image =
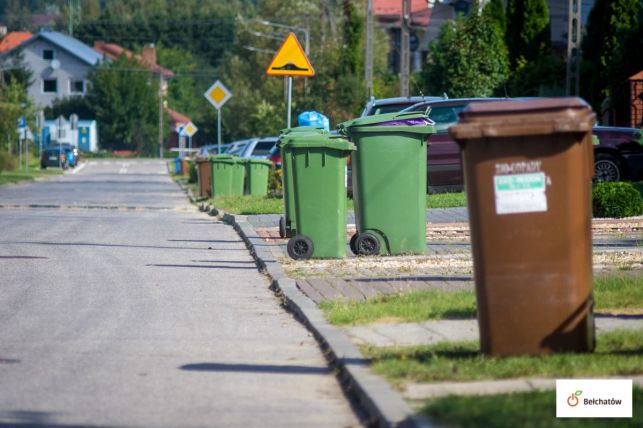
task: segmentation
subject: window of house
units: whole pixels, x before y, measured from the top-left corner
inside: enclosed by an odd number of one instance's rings
[[[82,80],[71,80],[70,83],[70,92],[73,93],[81,93],[81,94],[85,92],[85,88],[84,81]]]
[[[54,51],[50,49],[44,49],[43,52],[43,59],[46,60],[53,60],[54,58]]]
[[[43,92],[46,93],[57,93],[57,80],[55,79],[44,79],[43,82]]]

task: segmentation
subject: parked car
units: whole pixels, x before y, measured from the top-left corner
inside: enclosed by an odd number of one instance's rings
[[[68,154],[71,152],[69,150],[65,150],[62,146],[48,146],[42,150],[41,155],[40,163],[41,169],[45,169],[48,167],[61,167],[62,169],[66,169],[70,166]]]
[[[242,140],[242,144],[240,144],[236,147],[226,152],[226,154],[235,155],[244,158],[262,158],[267,159],[270,154],[270,151],[277,145],[278,137],[263,137],[261,138],[251,138],[246,140]]]
[[[446,97],[424,96],[411,96],[409,97],[400,97],[377,99],[373,97],[367,102],[360,116],[363,117],[372,115],[396,112],[421,102],[447,99]]]
[[[80,155],[78,149],[74,146],[68,143],[59,143],[55,142],[50,144],[47,148],[51,148],[55,150],[59,150],[59,148],[65,152],[67,158],[68,166],[73,168],[73,167],[77,166],[80,160]]]
[[[594,141],[595,175],[595,181],[643,180],[643,130],[633,128],[598,126],[593,128]]]

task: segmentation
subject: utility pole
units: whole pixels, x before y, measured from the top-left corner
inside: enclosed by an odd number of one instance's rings
[[[400,53],[400,96],[405,97],[409,96],[410,61],[410,35],[409,31],[411,0],[402,0],[401,21]]]
[[[566,85],[566,95],[579,95],[580,73],[579,75],[580,61],[581,31],[581,0],[568,0],[568,27],[567,50]]]
[[[368,94],[368,100],[373,96],[373,51],[372,47],[373,29],[372,0],[367,0],[366,23],[365,57],[365,78]]]
[[[163,156],[163,76],[161,71],[159,69],[159,87],[158,89],[159,107],[159,155],[162,160]]]

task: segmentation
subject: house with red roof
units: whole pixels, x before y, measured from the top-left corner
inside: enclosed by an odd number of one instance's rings
[[[7,34],[0,42],[0,53],[2,53],[12,49],[29,39],[34,35],[28,31],[15,31]]]

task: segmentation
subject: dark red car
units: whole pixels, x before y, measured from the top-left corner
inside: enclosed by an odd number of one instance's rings
[[[643,180],[643,133],[642,129],[615,127],[598,126],[593,129],[594,141],[595,169],[595,179],[598,181],[613,181],[630,180],[634,181]]]

